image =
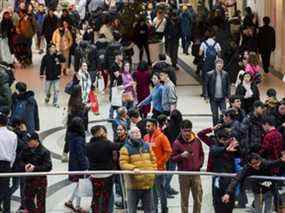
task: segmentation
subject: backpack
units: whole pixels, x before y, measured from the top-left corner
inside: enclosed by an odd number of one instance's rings
[[[205,61],[215,61],[217,57],[217,55],[218,55],[215,47],[217,43],[216,41],[214,44],[215,45],[210,45],[206,42],[204,42],[207,48],[205,54]]]
[[[26,117],[27,111],[29,103],[29,101],[27,100],[17,100],[15,104],[15,105],[12,116],[11,120],[13,121],[18,120],[27,120],[25,119]]]
[[[206,41],[204,42],[207,48],[205,54],[205,56],[203,64],[203,68],[202,69],[204,73],[206,73],[214,69],[215,67],[215,61],[217,57],[217,55],[218,55],[216,50],[215,47],[217,43],[215,41],[214,45],[209,45]]]

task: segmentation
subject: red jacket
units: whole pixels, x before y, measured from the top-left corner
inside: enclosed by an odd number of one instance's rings
[[[176,162],[177,162],[178,170],[181,171],[200,171],[201,167],[203,166],[204,160],[204,154],[201,142],[200,141],[195,135],[193,132],[193,136],[191,141],[189,142],[185,141],[180,135],[173,144],[173,152],[172,157],[171,159]],[[190,152],[190,156],[188,158],[184,158],[180,155],[185,151],[186,151]]]

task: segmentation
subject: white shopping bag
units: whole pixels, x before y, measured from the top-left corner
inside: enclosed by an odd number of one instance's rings
[[[113,87],[112,88],[111,102],[111,106],[115,106],[120,107],[122,106],[122,96],[123,90],[118,88],[117,86]]]
[[[93,196],[93,192],[92,183],[90,179],[91,178],[81,178],[83,179],[79,179],[79,183],[78,194],[80,197],[91,197]]]

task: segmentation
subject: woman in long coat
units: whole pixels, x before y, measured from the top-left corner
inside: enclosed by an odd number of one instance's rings
[[[81,171],[88,170],[89,166],[88,165],[88,161],[86,148],[85,137],[85,132],[84,121],[79,117],[74,117],[68,127],[68,138],[67,138],[70,150],[68,167],[69,171]],[[65,203],[65,206],[75,211],[76,212],[84,212],[84,210],[80,207],[80,203],[81,199],[79,193],[79,179],[84,177],[80,175],[69,175],[69,180],[74,183],[75,183],[75,187],[73,192],[68,202]],[[73,204],[74,199],[76,202],[75,207]]]
[[[138,103],[139,103],[149,96],[150,92],[150,86],[151,74],[149,70],[147,62],[144,61],[139,64],[139,65],[136,72],[134,74],[134,78],[136,82],[136,87],[137,99]],[[147,117],[147,115],[150,111],[150,105],[144,105],[140,110],[140,112],[143,117]]]

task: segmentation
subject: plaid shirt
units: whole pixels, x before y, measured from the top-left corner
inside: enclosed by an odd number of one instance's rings
[[[281,133],[280,134],[276,128],[273,129],[266,133],[263,139],[260,152],[259,152],[265,159],[270,160],[278,160],[280,157],[283,150],[283,139]],[[274,173],[279,171],[278,170],[278,169],[274,169]]]

